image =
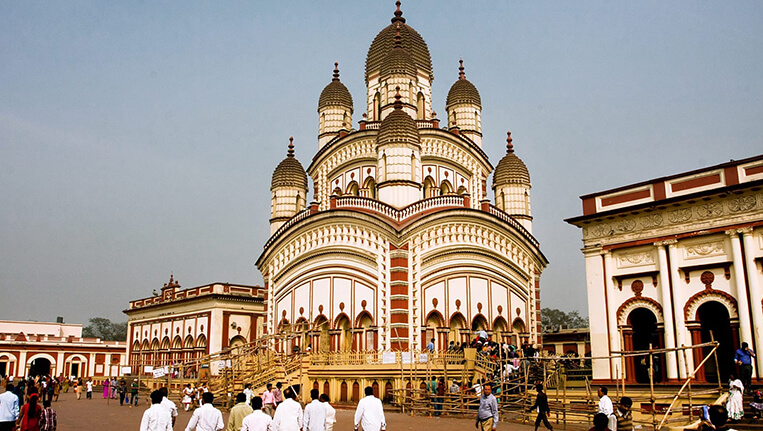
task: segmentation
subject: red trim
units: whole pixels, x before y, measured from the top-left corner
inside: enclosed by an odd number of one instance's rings
[[[601,198],[601,203],[602,207],[610,206],[613,205],[632,201],[651,197],[651,191],[648,189],[625,193],[615,196],[605,198]]]
[[[720,183],[721,181],[721,177],[719,173],[709,175],[705,176],[682,181],[671,184],[671,191],[676,192],[683,191],[704,186]]]

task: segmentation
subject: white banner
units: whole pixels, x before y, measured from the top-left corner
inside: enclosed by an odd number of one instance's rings
[[[122,367],[121,370],[122,375],[128,375],[132,373],[131,369],[132,368],[128,366],[126,367]]]
[[[165,369],[163,368],[157,368],[152,370],[154,379],[155,378],[160,378],[165,376]]]

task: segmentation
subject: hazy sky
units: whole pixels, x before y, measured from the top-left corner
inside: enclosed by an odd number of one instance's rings
[[[52,320],[63,315],[67,322],[84,323],[95,315],[122,321],[129,300],[148,296],[174,273],[185,288],[218,281],[259,285],[263,279],[254,264],[269,234],[269,188],[272,171],[285,154],[289,136],[294,135],[297,157],[306,168],[317,149],[317,97],[330,80],[334,61],[340,62],[341,78],[355,98],[355,127],[364,110],[364,62],[370,42],[392,17],[394,1],[340,1],[238,2],[62,2],[0,1],[0,319]],[[457,76],[458,58],[464,58],[467,76],[480,90],[483,106],[484,148],[495,166],[505,152],[505,130],[511,130],[517,154],[525,161],[531,173],[534,232],[551,264],[542,277],[542,306],[587,312],[581,233],[562,219],[581,214],[580,195],[763,153],[763,2],[649,1],[630,2],[448,1],[404,1],[404,17],[428,42],[434,69],[434,107],[443,119],[445,95]]]

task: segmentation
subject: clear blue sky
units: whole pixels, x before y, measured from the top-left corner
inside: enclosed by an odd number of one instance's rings
[[[317,98],[330,79],[334,61],[339,61],[342,79],[356,100],[355,124],[363,113],[365,56],[371,40],[392,18],[394,1],[184,2],[82,2],[0,1],[0,319],[54,320],[57,315],[79,324],[96,315],[122,321],[129,300],[148,296],[174,273],[184,288],[217,281],[257,285],[263,281],[254,264],[269,233],[269,184],[273,169],[284,156],[289,135],[294,135],[298,160],[306,167],[317,149]],[[763,153],[763,1],[480,2],[415,0],[403,2],[404,17],[427,41],[434,61],[434,110],[444,114],[445,95],[457,76],[458,58],[464,57],[467,76],[479,89],[483,103],[484,148],[495,165],[505,152],[505,131],[512,130],[515,149],[531,170],[534,231],[551,263],[542,277],[542,306],[587,312],[580,231],[562,221],[581,212],[578,195]]]

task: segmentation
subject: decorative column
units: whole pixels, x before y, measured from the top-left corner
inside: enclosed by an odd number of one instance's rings
[[[763,293],[761,289],[759,273],[757,267],[752,251],[756,249],[754,242],[753,227],[738,229],[742,236],[745,252],[744,260],[746,265],[749,285],[750,300],[752,315],[752,333],[754,338],[750,344],[755,347],[756,352],[763,347]],[[755,358],[756,364],[753,370],[754,376],[760,379],[761,375],[759,371],[763,365],[763,355],[759,355]]]
[[[666,348],[671,349],[676,347],[673,313],[673,302],[671,296],[670,267],[665,246],[677,243],[677,240],[673,239],[654,243],[658,254],[658,259],[660,283],[660,294],[663,310],[663,315],[665,331],[664,332],[664,341]],[[676,380],[679,376],[679,372],[676,351],[666,352],[665,357],[667,376],[668,380]],[[681,379],[685,379],[686,375],[681,375]]]
[[[674,321],[674,326],[668,327],[667,322],[665,332],[673,331],[675,339],[675,347],[682,346],[689,346],[693,344],[692,339],[686,329],[686,322],[683,308],[686,298],[678,292],[678,288],[672,295],[668,292],[669,297],[672,302],[672,308],[663,312],[667,314],[672,310],[672,317]],[[678,259],[678,255],[677,240],[662,241],[667,245],[668,257],[668,264],[672,273],[673,279],[680,280],[680,275],[677,267]],[[678,365],[678,373],[679,379],[683,380],[687,377],[686,372],[686,368],[693,369],[694,359],[694,355],[687,355],[686,365],[684,365],[684,354],[678,354],[676,362]]]
[[[628,384],[632,384],[636,383],[635,374],[635,356],[628,356],[625,360],[625,367],[622,371],[625,375],[626,379],[625,379]],[[632,328],[628,326],[623,326],[622,330],[624,349],[629,351],[633,350],[633,333]]]
[[[620,305],[608,300],[607,309],[609,324],[608,328],[609,334],[610,352],[607,354],[612,355],[612,351],[622,351],[623,347],[620,342],[618,328],[617,315],[616,311]],[[615,291],[611,276],[613,275],[612,252],[607,251],[603,253],[606,276],[604,284],[605,295],[609,296],[609,292]],[[613,379],[617,377],[616,368],[616,364],[620,361],[610,359],[610,375]]]
[[[701,335],[701,326],[699,322],[694,321],[694,322],[687,323],[686,327],[690,331],[691,337],[690,344],[699,344],[702,342]],[[702,360],[704,356],[704,349],[692,349],[692,356],[694,363],[699,364]],[[698,382],[706,382],[705,368],[704,366],[698,370],[695,376]]]
[[[747,287],[745,282],[744,263],[741,246],[741,242],[738,230],[730,230],[725,233],[730,236],[732,248],[732,252],[734,273],[734,284],[732,292],[736,298],[738,307],[741,341],[746,341],[752,345],[753,340],[752,333],[752,326],[750,320],[750,311],[749,300],[747,294]]]

